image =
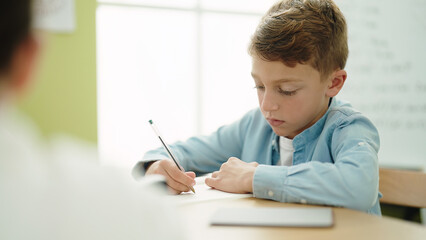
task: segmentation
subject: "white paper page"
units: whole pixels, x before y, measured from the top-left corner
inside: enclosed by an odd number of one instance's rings
[[[204,176],[196,178],[196,185],[194,186],[195,194],[191,192],[186,192],[179,195],[169,196],[173,201],[178,201],[179,204],[183,204],[190,203],[208,201],[222,199],[233,199],[253,197],[253,194],[242,194],[230,193],[210,188],[209,186],[205,184],[205,178],[212,176],[209,174]]]

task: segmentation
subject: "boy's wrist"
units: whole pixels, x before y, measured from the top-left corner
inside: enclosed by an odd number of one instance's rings
[[[250,175],[246,184],[247,188],[246,186],[247,192],[252,193],[253,191],[253,185],[254,171],[253,171],[251,175]]]
[[[254,176],[256,169],[259,164],[257,163],[253,163],[254,166],[251,168],[249,170],[246,175],[245,180],[246,178],[245,187],[246,185],[245,189],[248,191],[246,192],[252,193],[253,191],[253,186]]]
[[[153,161],[145,162],[143,166],[146,173],[148,170],[152,165],[153,164],[159,160],[151,160]]]
[[[151,160],[149,161],[145,161],[147,162],[142,161],[137,163],[133,168],[131,173],[134,179],[137,180],[142,179],[140,178],[144,177],[147,172],[149,167],[154,163],[158,161],[159,160]]]

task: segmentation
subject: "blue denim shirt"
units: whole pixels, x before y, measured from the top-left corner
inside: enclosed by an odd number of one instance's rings
[[[282,202],[290,202],[338,206],[364,211],[372,214],[381,215],[379,200],[380,196],[379,190],[378,162],[379,138],[378,131],[370,121],[348,103],[332,99],[328,110],[322,118],[309,128],[296,136],[293,140],[294,153],[293,158],[293,166],[275,166],[279,159],[279,137],[273,131],[263,116],[259,108],[249,111],[242,119],[229,125],[222,126],[215,132],[208,136],[193,137],[184,142],[178,142],[170,146],[172,150],[185,170],[194,171],[198,174],[216,171],[220,168],[221,164],[227,161],[229,157],[236,157],[246,162],[256,162],[260,164],[255,171],[253,183],[253,193],[255,197],[274,200]],[[145,153],[144,161],[156,159],[168,159],[167,155],[162,148]]]

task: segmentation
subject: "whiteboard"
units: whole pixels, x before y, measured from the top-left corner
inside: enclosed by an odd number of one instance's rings
[[[426,169],[426,79],[425,75],[426,65],[426,1],[420,0],[391,1],[383,0],[359,0],[355,1],[337,0],[336,2],[345,16],[348,24],[349,56],[346,68],[348,75],[344,88],[340,94],[340,98],[350,101],[353,105],[371,119],[378,129],[381,139],[381,148],[379,154],[379,163],[383,166],[391,166],[409,168],[421,168]]]

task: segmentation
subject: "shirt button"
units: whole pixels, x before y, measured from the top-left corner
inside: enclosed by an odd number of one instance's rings
[[[359,142],[358,144],[359,146],[363,146],[365,143],[363,142]]]
[[[269,189],[268,194],[269,197],[273,197],[274,193],[271,189],[270,191]]]
[[[306,204],[307,203],[306,199],[302,199],[299,201],[303,204]]]

